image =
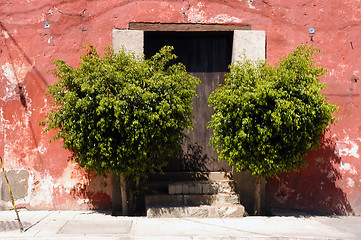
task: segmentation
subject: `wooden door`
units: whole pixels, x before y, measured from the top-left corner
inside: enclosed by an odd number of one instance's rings
[[[228,66],[231,62],[233,32],[145,32],[144,39],[145,53],[146,57],[150,57],[162,47],[166,45],[174,46],[174,53],[178,56],[177,60],[181,62],[186,66],[189,73],[199,78],[201,82],[197,89],[197,93],[199,97],[195,99],[193,106],[194,120],[193,118],[194,127],[193,131],[186,132],[190,139],[183,143],[183,157],[172,159],[167,171],[229,171],[231,167],[224,161],[218,162],[217,154],[208,144],[212,134],[212,129],[207,129],[206,125],[211,119],[212,109],[208,107],[207,99],[210,93],[216,89],[218,85],[224,82],[224,75],[228,70]]]

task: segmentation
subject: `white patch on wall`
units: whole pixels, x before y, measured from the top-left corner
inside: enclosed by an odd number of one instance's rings
[[[204,7],[204,4],[200,3],[198,3],[196,7],[191,6],[188,12],[188,20],[191,22],[198,23],[202,23],[206,22],[206,16],[205,11],[204,11],[200,9]]]
[[[230,16],[226,14],[220,14],[214,17],[209,20],[210,23],[243,23],[244,21],[244,19],[233,17]]]
[[[86,205],[90,203],[90,200],[88,199],[78,199],[77,203],[79,204],[77,205]]]
[[[18,84],[24,81],[24,80],[26,76],[31,70],[32,69],[34,64],[32,65],[20,62],[8,63],[7,61],[5,64],[1,66],[2,72],[3,70],[3,75],[8,81],[4,87],[5,89],[5,96],[1,100],[5,101],[14,97],[15,93],[15,89],[17,85]]]
[[[6,62],[5,64],[1,66],[2,69],[4,73],[4,75],[12,85],[15,85],[23,81],[28,72],[32,69],[33,65],[31,65],[24,63],[18,62],[10,63]]]
[[[331,69],[328,73],[330,77],[336,76],[336,72],[335,69]]]
[[[40,113],[45,115],[46,114],[51,110],[49,110],[50,106],[51,105],[49,105],[46,97],[43,98],[44,104],[40,109]]]
[[[249,0],[247,1],[248,3],[249,8],[254,9],[256,8],[251,4],[253,4],[253,0]]]
[[[50,33],[48,40],[48,44],[50,44],[52,39],[53,39],[53,37]]]
[[[43,142],[41,142],[39,143],[37,148],[34,148],[34,152],[40,152],[38,153],[43,154],[48,150],[46,149],[48,148],[44,147]]]
[[[30,183],[28,188],[32,190],[31,194],[30,203],[32,207],[37,207],[52,206],[53,204],[53,199],[54,179],[49,174],[45,172],[44,174],[35,174],[37,175],[36,177],[34,173],[33,182],[30,186]]]
[[[1,124],[0,125],[0,130],[2,134],[5,130],[6,128],[7,127],[5,126],[10,124],[10,121],[9,121],[4,118],[4,113],[3,108],[0,108],[0,120]]]
[[[341,162],[340,165],[340,170],[345,171],[349,171],[351,174],[356,175],[357,173],[356,169],[355,168],[350,165],[352,164]]]
[[[77,168],[77,165],[71,162],[68,162],[68,165],[66,169],[64,169],[63,174],[60,178],[58,178],[56,183],[56,187],[59,187],[60,193],[63,189],[66,193],[70,194],[71,192],[72,191],[77,189],[77,187],[82,186],[89,185],[89,181],[86,176],[80,172]]]
[[[1,32],[4,38],[7,39],[9,38],[8,32],[4,30],[1,30]]]
[[[339,150],[338,151],[340,156],[353,156],[351,157],[359,158],[359,156],[358,151],[359,147],[357,143],[349,139],[349,136],[348,136],[342,141],[338,141],[337,144]]]
[[[347,68],[349,66],[345,64],[338,64],[338,68],[339,67],[343,70]]]
[[[349,178],[347,178],[347,186],[351,188],[355,187],[355,183],[353,179]]]

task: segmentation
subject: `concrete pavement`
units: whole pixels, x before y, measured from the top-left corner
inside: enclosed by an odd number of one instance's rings
[[[21,233],[18,228],[15,211],[0,211],[0,239],[188,239],[286,239],[361,239],[361,217],[349,216],[342,217],[300,216],[251,217],[222,219],[206,218],[184,218],[180,219],[172,218],[121,217],[116,217],[109,214],[92,211],[34,211],[20,210],[20,217],[26,231]]]

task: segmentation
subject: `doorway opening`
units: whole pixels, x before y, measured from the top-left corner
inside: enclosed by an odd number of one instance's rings
[[[174,53],[178,56],[177,60],[183,63],[186,67],[188,72],[225,72],[228,70],[228,66],[231,62],[233,38],[233,32],[144,32],[144,53],[146,57],[151,57],[161,48],[166,45],[174,47]]]
[[[144,53],[147,58],[151,57],[163,47],[167,45],[175,47],[173,52],[179,57],[174,61],[183,63],[190,74],[199,78],[201,82],[196,91],[199,97],[194,100],[193,109],[194,119],[193,117],[194,130],[185,132],[190,138],[183,143],[183,155],[171,160],[166,171],[189,171],[193,172],[198,171],[230,171],[230,168],[226,161],[218,162],[217,154],[208,144],[212,134],[212,129],[207,129],[206,125],[211,119],[212,109],[208,107],[208,98],[211,92],[215,90],[219,84],[224,83],[224,77],[232,60],[233,31],[207,32],[168,32],[144,31]]]

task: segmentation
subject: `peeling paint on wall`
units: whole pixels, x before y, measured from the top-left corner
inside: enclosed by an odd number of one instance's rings
[[[254,7],[253,4],[254,0],[247,0],[248,6],[250,9],[255,9],[255,5]]]
[[[358,144],[354,141],[350,140],[349,136],[345,136],[347,137],[342,141],[338,141],[337,144],[339,151],[340,156],[351,156],[357,158],[359,158],[359,156],[358,152],[359,148]]]
[[[32,180],[30,197],[27,202],[23,202],[24,204],[26,203],[31,204],[36,207],[42,206],[53,207],[53,201],[54,181],[53,177],[48,173],[46,172],[42,174],[36,173],[34,172],[30,175],[32,176]]]
[[[48,100],[45,94],[46,85],[57,81],[48,71],[54,67],[51,62],[56,59],[63,59],[73,66],[77,66],[84,45],[92,43],[100,50],[111,43],[112,28],[127,28],[130,22],[182,23],[241,24],[251,25],[253,30],[265,30],[267,37],[267,59],[271,64],[277,62],[278,58],[301,44],[311,44],[325,53],[317,59],[329,72],[322,81],[326,82],[330,90],[324,93],[331,103],[339,105],[340,109],[335,115],[339,121],[329,129],[333,145],[311,152],[307,158],[309,166],[297,173],[283,175],[276,179],[269,180],[267,184],[268,200],[273,207],[306,210],[314,209],[329,212],[361,214],[361,163],[359,163],[359,146],[361,142],[361,115],[359,109],[360,101],[359,74],[361,70],[361,41],[359,37],[361,30],[360,17],[361,7],[358,0],[352,1],[284,1],[274,0],[254,1],[250,0],[228,1],[217,0],[211,1],[180,0],[170,1],[119,1],[111,0],[102,3],[82,0],[69,2],[10,0],[1,4],[2,18],[0,24],[0,142],[0,153],[4,157],[7,169],[29,171],[29,196],[16,202],[28,208],[45,209],[82,209],[109,206],[111,202],[111,178],[105,179],[89,175],[69,161],[71,154],[63,149],[60,141],[49,143],[50,135],[44,136],[38,123],[44,119],[52,100]],[[316,32],[311,42],[308,32],[308,27],[315,27]],[[23,84],[23,104],[17,86]],[[44,21],[51,23],[49,29],[44,28]]]
[[[353,179],[349,178],[347,178],[348,187],[352,188],[355,187],[355,183]]]
[[[4,112],[2,107],[0,107],[0,122],[1,120],[0,129],[0,133],[4,134],[6,127],[7,126],[10,124],[10,121],[4,118]]]
[[[26,75],[31,69],[33,66],[30,65],[23,62],[18,62],[20,61],[13,63],[9,63],[7,62],[3,65],[1,67],[3,71],[4,77],[7,78],[7,79],[11,85],[15,86],[19,83],[23,81]]]
[[[1,29],[2,36],[6,39],[10,38],[9,37],[8,33],[6,31],[2,30]]]
[[[18,61],[14,63],[10,63],[6,62],[3,66],[2,64],[1,68],[3,72],[3,76],[7,81],[7,82],[4,87],[5,89],[5,93],[3,97],[0,100],[5,101],[16,98],[15,97],[18,84],[22,83],[24,80],[26,76],[31,70],[33,66],[25,63]]]
[[[227,23],[244,23],[245,21],[245,20],[240,18],[232,17],[226,14],[221,14],[214,17],[209,20],[210,23],[220,23],[224,24]]]
[[[274,195],[275,200],[279,202],[280,203],[286,203],[288,199],[294,192],[294,190],[286,186],[287,183],[286,183],[281,180],[279,183],[279,187],[277,191]],[[297,198],[300,198],[300,195],[298,195]]]
[[[347,171],[354,175],[358,174],[357,173],[356,169],[355,168],[350,165],[352,164],[341,162],[340,165],[340,170],[345,171]]]
[[[206,6],[201,2],[200,2],[195,6],[193,6],[189,8],[188,13],[188,21],[194,23],[205,23],[207,19],[206,18],[206,14],[204,10],[202,9]]]

